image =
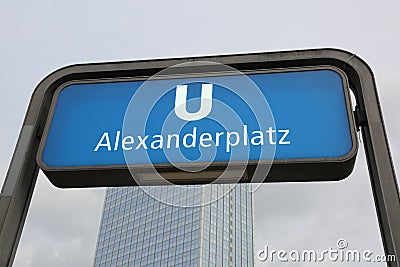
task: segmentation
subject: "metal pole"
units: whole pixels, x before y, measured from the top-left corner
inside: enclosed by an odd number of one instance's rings
[[[349,61],[361,75],[361,85],[357,97],[360,98],[358,114],[366,153],[372,188],[374,196],[376,209],[379,222],[385,251],[386,255],[394,255],[396,258],[396,262],[388,262],[388,266],[395,267],[400,265],[400,203],[399,190],[392,161],[381,110],[374,79],[372,72],[367,65],[358,58],[354,57]]]
[[[0,266],[12,266],[12,264],[20,237],[36,181],[39,168],[36,164],[36,154],[39,144],[39,140],[35,134],[35,129],[33,125],[24,124],[21,131],[8,172],[0,196]]]
[[[51,87],[51,83],[58,84],[56,81],[62,82],[61,76],[64,71],[60,71],[51,75],[42,81],[35,90],[32,96],[16,146],[2,189],[0,196],[0,266],[11,267],[15,256],[34,189],[39,169],[36,161],[36,157],[44,124],[47,117],[48,110],[53,92]]]

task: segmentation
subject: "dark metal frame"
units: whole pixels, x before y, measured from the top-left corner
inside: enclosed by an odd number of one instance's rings
[[[58,70],[44,79],[37,87],[32,96],[0,197],[0,266],[12,266],[13,261],[17,248],[35,185],[39,168],[36,162],[36,156],[48,115],[50,106],[55,90],[65,82],[79,78],[83,72],[88,79],[97,79],[111,76],[111,72],[103,69],[112,69],[113,74],[118,73],[118,77],[129,77],[138,75],[147,76],[152,75],[164,68],[190,60],[212,61],[222,63],[241,70],[267,68],[285,68],[324,65],[337,67],[345,73],[354,92],[357,104],[356,111],[356,122],[362,133],[369,171],[384,248],[387,255],[394,255],[398,260],[400,256],[400,203],[399,192],[388,144],[373,73],[370,68],[362,59],[351,53],[336,49],[315,49],[295,51],[215,56],[195,58],[157,60],[157,66],[148,61],[91,64],[89,69],[87,65],[74,65],[72,73],[70,67]],[[388,263],[389,267],[400,266],[400,260]]]
[[[126,165],[74,166],[52,167],[47,165],[43,160],[43,154],[59,95],[63,89],[72,84],[107,83],[146,80],[151,77],[136,76],[120,78],[118,72],[113,71],[116,66],[108,66],[96,65],[95,68],[100,72],[109,71],[107,78],[87,80],[86,73],[79,74],[79,80],[70,81],[57,88],[54,93],[37,155],[37,162],[40,168],[55,186],[63,188],[114,186],[146,185],[177,184],[197,184],[213,182],[217,177],[210,173],[223,172],[228,164],[228,162],[217,162],[208,163],[190,162],[178,165],[186,169],[193,168],[207,164],[207,168],[200,173],[196,172],[197,179],[191,177],[194,173],[183,172],[171,164],[144,164]],[[346,178],[353,170],[358,149],[354,119],[350,97],[349,87],[346,75],[338,68],[330,66],[311,66],[305,67],[270,69],[247,70],[238,69],[245,74],[261,73],[265,74],[325,70],[332,70],[342,78],[343,93],[345,101],[352,145],[351,149],[344,156],[327,158],[301,158],[286,160],[252,160],[245,162],[239,161],[229,162],[231,169],[246,170],[242,177],[228,177],[217,180],[220,183],[255,182],[289,182],[322,181],[336,181]],[[208,73],[200,73],[198,72],[213,66],[204,64],[200,71],[195,68],[183,69],[184,72],[196,71],[196,74],[186,73],[178,77],[195,77],[233,75],[237,75],[237,72],[233,73],[216,72]],[[140,180],[140,174],[147,173],[154,173],[155,169],[163,178],[155,176],[151,181]],[[266,166],[265,171],[269,176],[254,177],[255,168],[261,165]],[[148,64],[157,67],[160,60],[155,60]],[[67,67],[68,72],[74,72],[75,66]],[[131,75],[135,74],[136,69],[133,65]],[[87,64],[86,67],[90,69],[93,64]],[[172,77],[163,76],[164,80]],[[131,179],[133,174],[136,179]]]

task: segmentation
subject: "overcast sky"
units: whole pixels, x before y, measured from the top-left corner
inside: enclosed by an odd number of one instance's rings
[[[400,96],[400,55],[397,50],[400,46],[400,3],[396,1],[317,1],[102,1],[44,1],[0,1],[0,86],[2,94],[0,101],[0,185],[4,180],[31,94],[38,83],[49,73],[61,67],[75,63],[146,59],[301,49],[331,47],[340,48],[353,52],[367,61],[375,73],[383,112],[395,167],[399,168],[400,150],[399,100]],[[312,249],[321,250],[336,246],[338,238],[346,238],[351,249],[368,249],[377,254],[382,254],[382,247],[363,149],[360,148],[354,173],[343,182],[295,184],[267,184],[255,193],[255,252],[267,245],[272,249]],[[91,266],[93,259],[105,189],[60,190],[51,185],[45,176],[40,173],[14,265],[18,267]],[[348,263],[337,263],[333,266],[354,266]],[[256,260],[257,267],[268,265]],[[307,263],[289,266],[311,266]],[[281,262],[267,266],[282,266]]]

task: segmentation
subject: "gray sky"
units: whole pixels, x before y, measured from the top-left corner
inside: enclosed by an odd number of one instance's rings
[[[394,163],[397,168],[400,157],[400,123],[399,114],[400,54],[396,52],[400,45],[400,3],[395,1],[308,1],[77,1],[0,1],[0,87],[4,95],[0,99],[0,130],[2,138],[0,153],[0,185],[4,179],[31,94],[38,83],[48,74],[58,68],[75,63],[145,59],[271,51],[310,48],[335,47],[354,52],[368,62],[375,74]],[[255,252],[267,245],[272,249],[314,249],[321,250],[334,247],[338,238],[346,238],[351,249],[368,249],[377,254],[383,254],[363,149],[360,149],[355,171],[346,181],[331,183],[284,184],[265,184],[255,195]],[[90,266],[92,263],[104,196],[104,189],[61,190],[52,186],[44,175],[40,173],[14,266],[40,267],[55,266]],[[337,264],[333,266],[354,266],[348,263]],[[268,265],[256,260],[257,266]],[[281,262],[267,266],[282,266]],[[311,266],[307,264],[289,266]]]

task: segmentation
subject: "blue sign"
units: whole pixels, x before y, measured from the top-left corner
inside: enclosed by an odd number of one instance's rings
[[[78,81],[69,83],[58,89],[47,126],[39,157],[39,161],[44,169],[81,168],[128,165],[147,166],[151,165],[211,163],[271,161],[282,162],[307,162],[315,160],[341,160],[354,150],[353,122],[349,119],[351,113],[345,77],[335,70],[330,68],[267,73],[257,72],[242,76],[228,74],[216,76],[192,77],[177,77],[149,80]]]

